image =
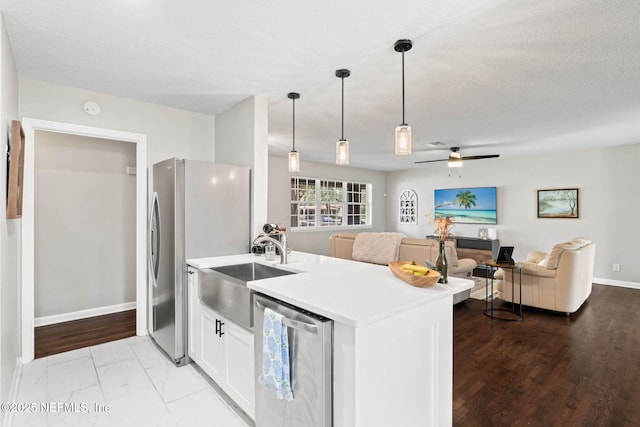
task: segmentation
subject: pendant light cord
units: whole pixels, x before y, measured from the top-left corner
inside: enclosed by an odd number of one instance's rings
[[[341,131],[341,140],[344,140],[344,74],[341,78],[342,86],[342,104]]]
[[[402,125],[404,126],[406,125],[405,118],[405,77],[404,79],[405,72],[404,51],[403,49],[402,54]]]
[[[293,103],[293,126],[292,132],[293,144],[293,151],[295,151],[295,98],[292,99]]]

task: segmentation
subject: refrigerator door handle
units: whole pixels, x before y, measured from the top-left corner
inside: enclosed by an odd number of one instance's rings
[[[159,269],[160,241],[160,214],[158,198],[158,193],[154,192],[153,197],[149,222],[149,249],[150,256],[148,257],[149,261],[149,265],[152,275],[152,283],[154,287],[158,286],[157,282]]]
[[[283,317],[282,323],[286,326],[293,329],[305,331],[312,334],[317,334],[318,330],[318,326],[316,325],[296,320]],[[255,304],[259,309],[263,310],[267,307],[258,301],[256,299]]]

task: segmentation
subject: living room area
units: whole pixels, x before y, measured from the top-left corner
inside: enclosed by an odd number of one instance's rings
[[[343,230],[349,232],[398,232],[416,240],[435,233],[429,218],[434,212],[434,190],[439,189],[495,186],[497,194],[497,223],[493,225],[455,224],[451,231],[457,237],[478,238],[481,228],[493,227],[501,246],[514,246],[514,261],[524,261],[531,251],[551,252],[554,245],[579,237],[591,240],[596,246],[591,294],[572,315],[524,306],[523,322],[501,321],[482,316],[486,302],[470,298],[454,306],[454,426],[553,425],[637,425],[640,421],[640,412],[634,403],[639,390],[640,379],[636,361],[640,340],[633,327],[640,319],[637,309],[640,299],[640,270],[632,258],[634,241],[640,236],[633,217],[640,207],[637,198],[625,196],[629,186],[640,179],[633,159],[640,157],[640,143],[603,149],[575,149],[553,154],[532,154],[509,158],[466,162],[459,175],[451,176],[445,164],[433,164],[411,170],[383,172],[306,162],[300,176],[325,177],[371,183],[373,224],[368,228]],[[269,217],[289,226],[290,175],[286,169],[286,159],[270,156],[269,161]],[[578,218],[538,218],[538,190],[576,188],[579,195]],[[290,245],[296,250],[329,255],[329,237],[340,230],[288,231]],[[415,191],[418,214],[416,224],[402,223],[398,201],[407,189]]]
[[[411,238],[422,238],[433,233],[433,224],[428,222],[434,211],[434,190],[447,188],[496,187],[497,197],[497,224],[487,226],[475,224],[455,224],[450,232],[454,236],[478,238],[480,228],[493,227],[501,246],[514,246],[513,259],[523,261],[531,251],[550,252],[554,245],[578,237],[589,239],[597,245],[593,276],[596,283],[640,289],[640,268],[634,260],[634,243],[639,236],[639,229],[633,225],[635,214],[640,207],[640,200],[627,194],[629,186],[640,179],[634,160],[640,155],[640,143],[606,148],[581,150],[577,147],[550,154],[535,154],[467,162],[461,167],[460,175],[450,176],[446,164],[435,163],[408,170],[385,172],[354,168],[346,168],[322,163],[306,162],[299,176],[324,177],[370,183],[372,187],[371,204],[373,223],[359,231],[387,232],[400,232]],[[292,174],[287,172],[286,159],[270,155],[269,162],[268,210],[270,221],[290,225],[290,181]],[[577,188],[579,197],[579,218],[537,218],[537,190]],[[289,244],[296,250],[329,255],[329,235],[343,230],[336,227],[325,227],[312,231],[290,231]],[[408,188],[416,193],[417,219],[415,224],[400,223],[399,196]],[[358,231],[345,227],[344,231]]]

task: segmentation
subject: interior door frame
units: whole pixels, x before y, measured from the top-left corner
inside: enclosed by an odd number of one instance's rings
[[[147,335],[147,228],[147,135],[116,130],[29,118],[22,118],[22,126],[25,133],[22,230],[21,272],[21,363],[28,363],[34,359],[34,249],[34,194],[35,152],[35,131],[43,131],[130,142],[136,144],[136,166],[138,172],[136,176],[136,335]]]

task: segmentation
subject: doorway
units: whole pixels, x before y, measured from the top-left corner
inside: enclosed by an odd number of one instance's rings
[[[22,362],[26,363],[34,359],[34,334],[35,318],[34,295],[35,264],[34,260],[35,248],[34,230],[35,170],[35,145],[36,131],[50,132],[134,143],[136,163],[141,171],[135,175],[135,289],[136,335],[146,335],[147,327],[146,313],[147,309],[146,293],[147,273],[147,213],[146,135],[56,122],[25,118],[22,123],[25,134],[25,152],[22,237],[21,299],[22,303],[21,333],[22,339]]]
[[[106,342],[110,336],[121,337],[122,333],[112,334],[79,320],[135,309],[136,291],[135,259],[136,147],[134,143],[53,132],[35,131],[34,219],[34,286],[35,358],[94,344],[103,336]],[[135,323],[129,322],[128,336],[135,335]],[[82,327],[85,323],[88,327],[85,334]]]

